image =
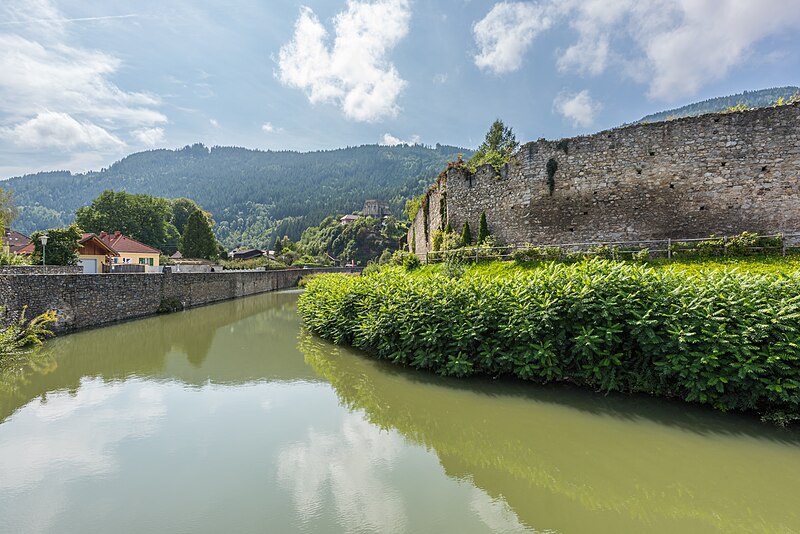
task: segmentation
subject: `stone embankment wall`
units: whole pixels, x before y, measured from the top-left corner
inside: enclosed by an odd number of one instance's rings
[[[468,220],[475,235],[481,214],[485,210],[490,231],[504,242],[543,244],[701,237],[736,234],[746,231],[768,234],[800,231],[800,104],[726,114],[712,114],[657,123],[626,126],[592,135],[556,141],[541,140],[523,145],[499,174],[485,166],[473,174],[454,168],[428,192],[429,206],[446,197],[446,220],[427,219],[427,225],[421,208],[408,237],[418,254],[431,250],[431,234],[449,222],[457,233]]]
[[[0,323],[6,324],[27,307],[26,316],[30,318],[49,310],[56,310],[59,319],[53,331],[63,333],[156,314],[163,303],[185,308],[296,286],[300,278],[310,274],[326,272],[354,272],[350,269],[332,268],[237,272],[174,274],[121,274],[107,275],[85,274],[9,275],[0,275]]]

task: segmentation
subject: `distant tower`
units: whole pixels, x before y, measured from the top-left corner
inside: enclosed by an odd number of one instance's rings
[[[390,210],[388,204],[378,200],[366,200],[362,211],[365,217],[372,217],[378,219],[390,215]]]

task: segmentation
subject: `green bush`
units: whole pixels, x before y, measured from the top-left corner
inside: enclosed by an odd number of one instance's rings
[[[481,214],[479,224],[479,229],[477,241],[478,245],[484,244],[484,241],[490,236],[485,210]]]
[[[708,404],[722,410],[754,410],[788,420],[800,413],[800,271],[752,273],[729,268],[705,269],[654,268],[639,264],[591,260],[571,264],[544,263],[535,269],[499,264],[467,268],[463,276],[451,277],[443,266],[427,267],[412,273],[390,268],[366,278],[323,275],[310,283],[298,309],[312,332],[338,343],[348,344],[397,363],[457,377],[478,374],[493,376],[508,375],[537,382],[565,381],[605,391],[644,392]]]
[[[412,254],[404,256],[403,261],[403,266],[406,271],[411,271],[417,269],[420,265],[420,259],[415,255]]]
[[[4,327],[0,328],[0,369],[12,365],[24,362],[27,354],[32,346],[40,345],[44,338],[52,335],[50,328],[57,320],[56,311],[48,311],[30,320],[26,319],[24,308],[17,318]],[[0,312],[5,311],[0,308]]]

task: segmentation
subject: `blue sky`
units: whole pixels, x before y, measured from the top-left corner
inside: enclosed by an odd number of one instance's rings
[[[87,2],[83,0],[3,0],[0,10],[0,178],[41,170],[66,169],[77,171],[101,168],[134,151],[196,143],[305,151],[366,144],[412,141],[476,147],[494,118],[504,119],[522,141],[573,136],[610,128],[660,110],[715,96],[768,87],[800,84],[800,2],[793,0],[550,0],[503,2],[468,0],[260,0],[152,0]]]

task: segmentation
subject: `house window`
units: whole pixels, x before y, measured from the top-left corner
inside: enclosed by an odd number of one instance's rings
[[[122,258],[122,263],[125,264],[130,264],[131,262],[131,258],[129,258],[125,257],[127,258]]]
[[[113,259],[113,263],[115,264],[119,263],[119,257],[114,257]]]
[[[154,265],[154,261],[153,258],[139,258],[139,264],[147,265],[152,266]]]

